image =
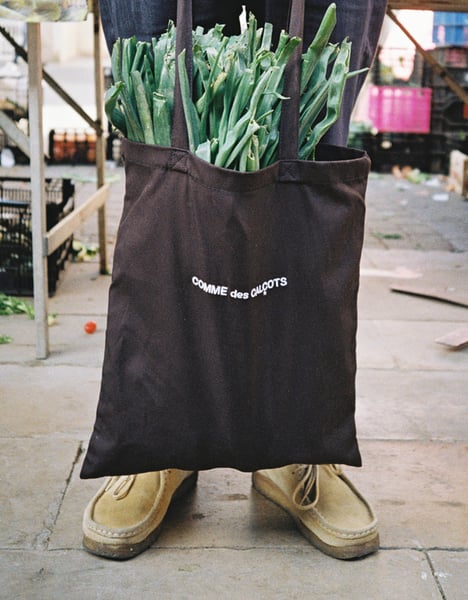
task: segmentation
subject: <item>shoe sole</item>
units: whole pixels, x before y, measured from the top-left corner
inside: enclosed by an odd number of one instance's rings
[[[252,478],[253,488],[264,497],[283,510],[292,518],[297,528],[300,532],[311,544],[322,552],[334,558],[342,560],[350,560],[360,558],[376,552],[379,548],[379,536],[378,532],[370,536],[366,539],[355,544],[339,547],[330,545],[325,542],[312,531],[303,524],[299,518],[284,504],[278,499],[278,496],[282,497],[286,502],[286,498],[281,490],[268,479],[256,473]]]
[[[159,525],[153,530],[149,534],[145,539],[137,543],[132,544],[112,545],[97,541],[85,535],[83,537],[83,545],[87,551],[95,555],[115,560],[128,560],[140,554],[152,545],[158,537],[162,529],[166,514]],[[168,510],[174,500],[177,500],[189,492],[196,484],[198,477],[198,472],[194,472],[190,476],[183,480],[173,494]]]

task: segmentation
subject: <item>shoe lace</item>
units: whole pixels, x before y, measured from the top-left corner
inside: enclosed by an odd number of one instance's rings
[[[117,500],[124,498],[129,492],[136,478],[136,475],[124,475],[122,476],[115,476],[108,479],[107,485],[105,489],[105,492],[111,493],[114,499]]]
[[[319,489],[319,475],[320,471],[317,465],[298,464],[292,473],[296,476],[298,480],[297,486],[294,490],[292,500],[296,507],[300,510],[308,510],[316,506],[320,498]],[[335,464],[331,464],[327,466],[337,475],[341,474],[341,467]]]

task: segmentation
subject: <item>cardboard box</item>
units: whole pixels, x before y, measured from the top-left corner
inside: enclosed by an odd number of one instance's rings
[[[450,153],[450,165],[449,176],[455,192],[467,198],[468,198],[468,156],[460,151],[455,150]]]

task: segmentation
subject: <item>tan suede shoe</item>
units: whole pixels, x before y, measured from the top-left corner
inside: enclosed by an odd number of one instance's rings
[[[371,508],[337,465],[289,465],[281,468],[264,470],[253,473],[253,485],[260,493],[278,505],[290,514],[301,532],[311,544],[330,556],[341,559],[349,559],[364,556],[378,550],[379,538],[376,519]]]
[[[83,545],[91,553],[109,558],[121,560],[132,558],[145,550],[154,542],[158,535],[172,499],[179,497],[195,485],[198,472],[171,469],[162,471],[108,478],[101,488],[85,509],[83,520]]]

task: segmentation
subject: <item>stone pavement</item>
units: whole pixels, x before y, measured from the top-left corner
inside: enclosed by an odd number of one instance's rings
[[[0,334],[10,334],[14,342],[0,346],[0,564],[0,599],[81,600],[108,599],[282,599],[305,598],[347,600],[464,600],[468,593],[468,409],[468,349],[454,351],[434,341],[467,323],[467,307],[391,291],[391,283],[419,284],[468,295],[468,269],[467,202],[452,192],[447,197],[443,187],[404,182],[389,176],[372,175],[369,184],[366,236],[362,264],[358,345],[357,418],[364,468],[345,470],[374,506],[380,520],[381,550],[375,555],[359,561],[343,562],[324,556],[301,537],[286,514],[252,490],[249,475],[224,468],[201,473],[196,491],[173,506],[161,535],[152,548],[132,561],[117,563],[89,555],[81,547],[81,518],[84,507],[101,482],[79,480],[79,470],[94,418],[100,379],[109,277],[97,275],[97,261],[68,264],[55,295],[50,301],[50,313],[57,313],[57,323],[50,328],[51,354],[47,360],[35,360],[34,323],[23,316],[0,317]],[[109,166],[112,194],[108,205],[109,247],[111,252],[122,204],[123,170]],[[89,168],[48,168],[48,174],[74,175],[78,189],[78,203],[94,185],[85,181],[94,174]],[[75,236],[88,244],[96,239],[95,218],[90,220]],[[91,317],[99,323],[96,334],[85,335],[82,325]]]

